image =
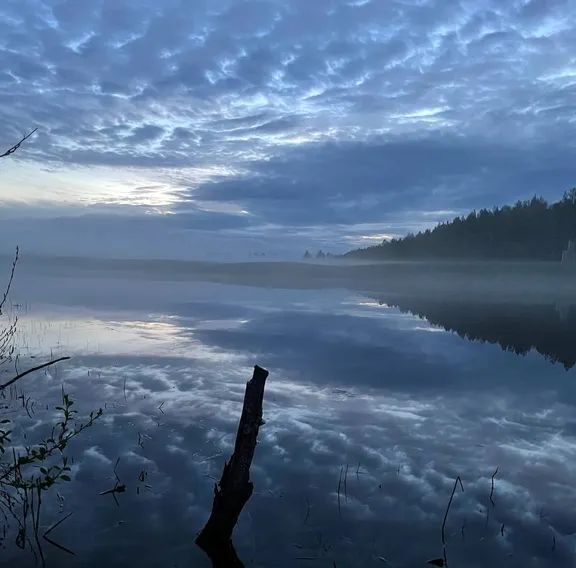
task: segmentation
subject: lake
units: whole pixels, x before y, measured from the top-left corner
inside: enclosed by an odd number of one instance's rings
[[[120,274],[105,268],[59,270],[30,262],[16,275],[10,313],[18,316],[19,370],[65,354],[73,359],[21,380],[17,387],[36,402],[31,416],[20,422],[30,440],[54,421],[63,384],[82,416],[102,406],[103,418],[71,442],[72,480],[47,493],[40,523],[44,530],[72,512],[50,535],[74,556],[44,542],[43,549],[49,566],[206,567],[210,565],[193,540],[209,516],[214,483],[232,451],[245,385],[256,363],[270,370],[264,402],[264,421],[252,469],[255,490],[235,530],[234,545],[246,566],[271,567],[416,567],[443,556],[442,523],[458,475],[465,491],[458,486],[444,526],[449,567],[558,567],[575,565],[576,532],[576,314],[569,301],[465,298],[448,295],[428,297],[364,290],[338,282],[296,286],[279,282],[224,283],[178,274]],[[32,554],[16,550],[8,534],[1,552],[2,565],[34,566]],[[118,480],[127,487],[121,495],[105,494]],[[8,379],[14,368],[3,368]]]

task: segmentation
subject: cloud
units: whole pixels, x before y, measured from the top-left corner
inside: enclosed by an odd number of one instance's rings
[[[128,138],[129,142],[133,144],[138,144],[144,142],[152,141],[156,140],[161,137],[164,131],[161,127],[154,125],[144,125],[134,129],[131,134]]]
[[[39,134],[19,157],[42,164],[61,164],[66,168],[108,166],[123,170],[138,168],[150,175],[156,168],[168,168],[167,177],[182,177],[191,165],[211,171],[228,169],[233,175],[223,182],[217,173],[198,193],[222,200],[241,201],[254,209],[254,223],[262,229],[269,223],[304,224],[332,230],[337,226],[372,223],[413,200],[411,210],[424,211],[488,206],[539,191],[557,197],[575,176],[570,155],[574,148],[574,35],[569,2],[437,1],[411,2],[268,0],[224,0],[141,2],[35,0],[27,3],[7,2],[0,9],[0,138],[11,142],[29,127],[39,126]],[[265,193],[271,202],[288,207],[277,216],[277,207],[266,206]],[[419,215],[411,215],[404,224],[413,224]]]
[[[518,199],[527,195],[540,194],[552,199],[557,198],[573,181],[576,171],[570,164],[571,151],[543,146],[539,144],[520,148],[479,140],[461,141],[454,137],[429,136],[421,139],[388,141],[375,138],[367,142],[329,143],[307,147],[298,147],[285,152],[281,157],[253,164],[249,175],[206,184],[191,193],[198,199],[233,201],[271,223],[284,224],[310,224],[314,222],[349,224],[391,220],[402,211],[425,212],[485,206]]]

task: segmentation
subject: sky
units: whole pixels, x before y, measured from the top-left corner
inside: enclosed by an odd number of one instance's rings
[[[149,257],[202,259],[299,258],[306,249],[340,252],[425,228],[474,208],[489,207],[541,195],[553,201],[576,184],[576,0],[4,0],[0,5],[0,148],[10,146],[34,127],[39,129],[14,156],[0,160],[0,250],[20,246],[29,253],[142,258]]]

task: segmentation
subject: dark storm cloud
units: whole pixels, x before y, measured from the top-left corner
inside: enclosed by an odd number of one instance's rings
[[[39,136],[25,151],[28,158],[79,165],[109,165],[117,167],[226,167],[248,173],[198,188],[196,198],[238,202],[253,213],[252,224],[350,224],[383,221],[393,212],[410,210],[431,211],[493,205],[537,192],[554,198],[573,183],[575,72],[574,5],[569,0],[497,2],[493,0],[366,1],[338,0],[212,0],[194,1],[33,0],[25,3],[9,0],[0,6],[0,137],[11,140],[30,125],[39,125]]]
[[[342,144],[330,143],[312,148],[299,148],[288,151],[281,157],[254,165],[255,175],[206,184],[194,194],[202,199],[240,202],[252,212],[271,222],[308,224],[316,220],[328,223],[347,223],[392,220],[392,215],[402,211],[432,211],[440,209],[474,207],[500,203],[534,194],[555,198],[561,190],[567,189],[576,177],[576,170],[571,164],[571,149],[536,145],[520,149],[481,141],[464,143],[455,138],[428,137],[420,140],[353,142]]]

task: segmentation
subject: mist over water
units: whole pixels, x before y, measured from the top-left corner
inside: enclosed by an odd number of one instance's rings
[[[378,292],[356,267],[281,265],[260,268],[217,265],[158,272],[150,265],[133,270],[52,261],[50,270],[25,258],[11,299],[19,320],[20,365],[25,367],[28,356],[71,355],[72,361],[22,382],[21,388],[41,402],[31,422],[47,423],[63,383],[83,412],[103,406],[103,421],[73,442],[73,481],[48,497],[42,522],[47,527],[68,511],[74,514],[57,532],[58,541],[76,552],[74,557],[48,546],[47,559],[56,566],[209,566],[192,541],[210,513],[213,485],[232,449],[245,384],[255,363],[271,370],[264,403],[264,420],[252,472],[255,490],[235,532],[235,545],[246,566],[421,566],[442,555],[441,524],[456,475],[462,478],[465,493],[456,493],[447,523],[448,559],[453,566],[570,566],[575,544],[576,514],[570,505],[576,498],[573,475],[576,458],[574,340],[575,317],[565,293],[561,305],[553,295],[514,300],[506,289],[500,296],[454,292],[452,298],[431,288],[429,297],[400,295],[394,274]],[[98,495],[115,484],[114,466],[127,490],[116,505],[110,495]],[[33,557],[14,556],[14,548],[5,541],[4,559],[33,566]],[[325,272],[341,274],[327,287]],[[491,503],[491,477],[498,467]]]

